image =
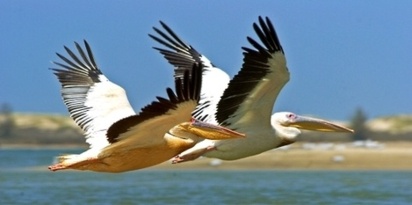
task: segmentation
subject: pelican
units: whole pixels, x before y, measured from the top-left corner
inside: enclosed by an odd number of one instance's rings
[[[164,30],[153,28],[158,35],[148,35],[166,48],[154,47],[175,67],[175,78],[181,77],[185,71],[189,69],[191,64],[195,62],[203,64],[201,97],[198,108],[193,113],[194,118],[216,125],[224,126],[232,130],[245,134],[245,138],[229,140],[213,140],[206,139],[198,143],[193,147],[181,153],[173,159],[173,163],[179,163],[195,159],[201,156],[226,160],[234,160],[251,156],[295,142],[302,129],[326,132],[354,132],[350,129],[321,119],[302,116],[289,112],[278,112],[271,115],[276,98],[284,86],[289,80],[290,74],[287,67],[284,52],[273,25],[267,16],[265,20],[260,16],[258,22],[252,25],[261,43],[250,37],[246,38],[253,48],[242,47],[244,56],[242,68],[231,80],[225,72],[215,66],[203,55],[190,45],[181,40],[165,23],[159,22]]]
[[[226,139],[243,137],[243,135],[225,128],[205,123],[191,119],[191,113],[198,104],[200,94],[202,65],[193,64],[191,76],[187,71],[180,77],[175,78],[175,92],[170,88],[165,89],[169,98],[158,97],[152,103],[142,108],[140,112],[136,114],[130,104],[123,88],[112,82],[103,74],[96,64],[89,44],[84,40],[85,51],[79,44],[74,42],[78,52],[78,56],[68,48],[64,47],[70,58],[65,57],[57,52],[57,56],[65,63],[53,62],[59,68],[51,68],[61,84],[61,93],[64,101],[72,118],[85,131],[86,141],[90,146],[89,150],[79,154],[66,155],[58,157],[58,163],[48,167],[53,171],[66,169],[87,170],[102,172],[122,172],[140,169],[155,165],[171,159],[183,151],[192,147],[204,137],[208,139]]]

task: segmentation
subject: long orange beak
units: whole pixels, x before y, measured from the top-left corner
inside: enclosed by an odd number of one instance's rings
[[[298,128],[303,129],[316,131],[327,132],[348,132],[352,133],[355,131],[353,130],[345,127],[325,120],[308,117],[301,116],[297,116],[294,122],[291,122],[284,126],[289,126]]]
[[[207,139],[216,140],[230,139],[241,138],[245,137],[246,135],[221,126],[219,126],[208,123],[195,120],[192,120],[192,122],[179,124],[181,125],[180,126],[189,131],[195,134],[200,137]]]

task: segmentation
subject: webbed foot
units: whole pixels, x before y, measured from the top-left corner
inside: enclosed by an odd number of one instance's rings
[[[195,151],[184,154],[179,155],[173,158],[172,160],[172,164],[175,164],[190,161],[194,160],[198,158],[204,154],[215,149],[217,149],[213,146],[208,146],[208,147],[201,149],[195,150]]]

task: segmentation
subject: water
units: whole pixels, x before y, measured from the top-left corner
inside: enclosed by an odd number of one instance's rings
[[[412,204],[412,172],[402,171],[271,171],[188,171],[181,170],[175,171],[162,171],[144,170],[120,174],[113,174],[73,171],[52,173],[47,170],[47,166],[51,163],[52,157],[61,153],[73,153],[80,152],[80,150],[0,150],[0,204]]]

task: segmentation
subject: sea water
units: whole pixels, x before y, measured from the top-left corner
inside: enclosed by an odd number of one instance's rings
[[[52,162],[53,157],[61,153],[76,153],[80,150],[15,149],[5,150],[0,150],[0,204],[145,204],[412,204],[412,172],[406,171],[349,171],[267,170],[233,171],[211,170],[206,171],[192,170],[143,170],[118,174],[101,173],[78,171],[49,172],[46,167]]]

